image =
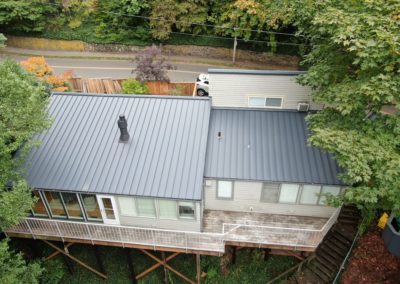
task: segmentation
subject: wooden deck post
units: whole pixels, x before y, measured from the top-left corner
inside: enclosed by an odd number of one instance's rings
[[[269,254],[270,256],[271,249],[267,248],[265,248],[264,251],[264,261],[267,261],[269,258]]]
[[[95,256],[97,263],[97,265],[101,273],[102,272],[103,274],[107,274],[106,273],[104,266],[102,262],[100,253],[98,249],[98,246],[94,245],[93,247]]]
[[[68,270],[68,271],[72,276],[74,273],[74,265],[72,261],[65,255],[63,254],[62,256],[65,264]]]
[[[200,254],[196,254],[196,276],[197,284],[200,284],[201,282],[201,256]]]
[[[235,264],[236,262],[236,254],[237,248],[238,247],[234,246],[232,248],[231,260],[231,264]]]
[[[166,263],[166,258],[164,250],[163,252],[162,250],[161,254],[163,262],[164,272],[164,283],[167,284],[168,284],[168,271],[165,265]]]
[[[126,248],[124,249],[127,257],[128,265],[130,273],[131,278],[132,280],[132,284],[137,284],[136,276],[135,273],[134,269],[131,255],[130,250],[129,248]]]

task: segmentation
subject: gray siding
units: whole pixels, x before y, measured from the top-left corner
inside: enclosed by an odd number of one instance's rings
[[[260,202],[262,186],[262,182],[235,181],[234,185],[233,200],[221,200],[216,198],[216,180],[207,180],[204,187],[205,201],[205,209],[250,212],[252,211],[262,213],[304,216],[321,217],[329,217],[334,212],[335,208],[325,206],[311,205],[296,205],[290,204],[270,203]]]
[[[201,211],[200,202],[195,202],[195,209],[196,219],[194,220],[177,219],[177,220],[166,219],[162,219],[146,217],[132,216],[127,216],[121,215],[120,207],[119,202],[119,197],[116,197],[116,201],[121,225],[129,226],[146,227],[161,229],[175,230],[186,231],[194,231],[199,232],[201,229]]]
[[[215,74],[211,73],[209,81],[210,82],[209,91],[212,101],[213,106],[228,107],[248,107],[248,96],[255,96],[283,97],[283,109],[297,109],[298,102],[311,102],[310,93],[311,93],[311,89],[300,85],[295,82],[296,76],[290,75],[270,75],[238,74]],[[316,103],[311,103],[311,109],[319,109],[322,107]]]

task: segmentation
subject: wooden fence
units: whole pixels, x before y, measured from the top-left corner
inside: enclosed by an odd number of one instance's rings
[[[114,94],[118,94],[122,93],[122,79],[101,79],[79,78],[73,78],[69,80],[73,92],[93,93]],[[150,81],[146,83],[149,88],[149,94],[154,95],[171,95],[192,96],[195,88],[195,83],[171,83],[156,81]]]

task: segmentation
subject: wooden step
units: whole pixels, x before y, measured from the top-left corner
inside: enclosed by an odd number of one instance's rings
[[[338,268],[342,262],[343,261],[340,261],[334,258],[327,254],[319,254],[318,253],[317,258],[325,259],[323,260],[328,263],[334,267]]]
[[[331,247],[335,247],[335,249],[339,251],[342,255],[342,253],[347,253],[349,246],[346,245],[342,243],[336,239],[329,239],[324,242],[327,244]]]
[[[311,266],[308,268],[324,282],[321,283],[329,283],[330,281],[330,277],[326,275],[320,270],[315,267]]]
[[[341,261],[343,256],[344,255],[337,253],[339,252],[334,251],[329,247],[324,244],[323,243],[319,249],[320,252],[318,253],[324,253],[330,255],[330,257],[335,259],[335,263],[337,261]]]
[[[351,244],[354,238],[354,237],[353,233],[349,232],[349,230],[343,227],[339,226],[335,226],[333,229],[333,232],[339,235],[338,236],[342,237],[344,243],[345,242]]]
[[[330,265],[330,264],[321,258],[316,258],[314,264],[317,267],[322,271],[329,277],[334,274],[336,270],[335,266]]]

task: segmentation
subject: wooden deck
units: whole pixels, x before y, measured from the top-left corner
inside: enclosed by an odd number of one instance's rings
[[[110,225],[50,219],[27,218],[19,224],[6,230],[7,234],[11,236],[40,239],[46,239],[96,244],[170,251],[192,253],[219,255],[225,252],[225,245],[232,245],[246,247],[261,247],[285,250],[313,252],[330,228],[335,223],[339,209],[329,219],[308,217],[301,217],[282,215],[220,211],[205,211],[203,218],[203,232],[196,232],[156,229],[152,228]]]

